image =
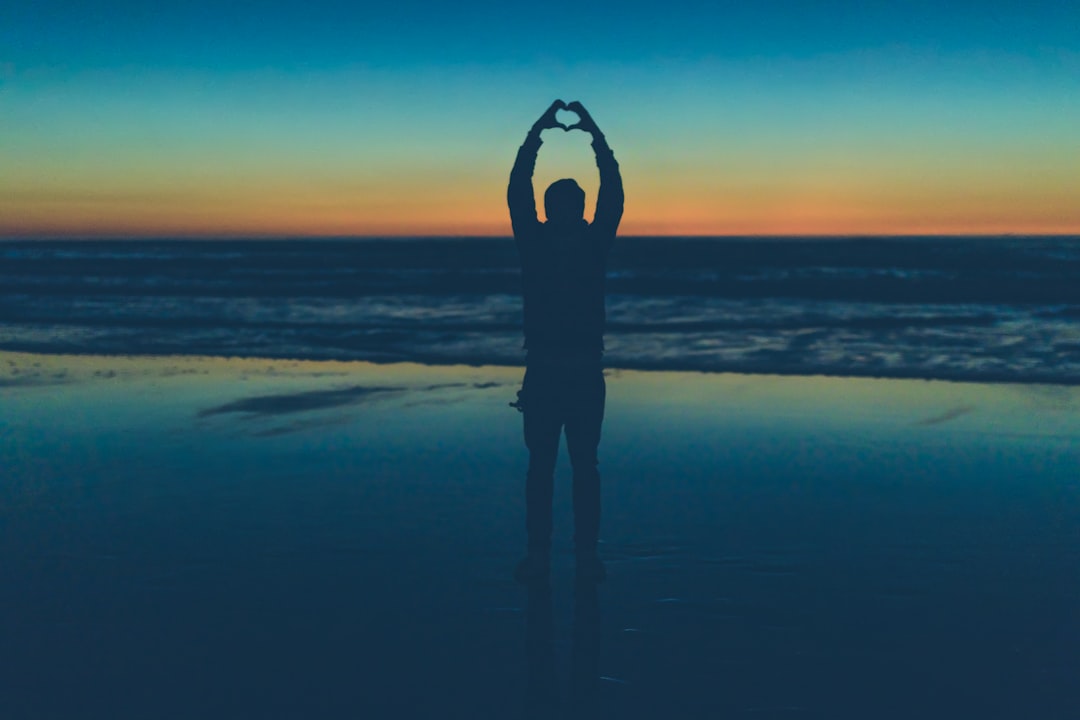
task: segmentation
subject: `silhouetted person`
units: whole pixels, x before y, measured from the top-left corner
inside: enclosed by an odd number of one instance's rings
[[[519,580],[528,582],[548,577],[552,526],[553,477],[560,438],[564,428],[573,471],[575,542],[579,575],[601,580],[605,569],[597,554],[600,513],[600,481],[597,452],[601,434],[606,389],[602,370],[606,259],[622,216],[624,197],[618,165],[603,135],[581,103],[556,100],[532,127],[519,151],[509,181],[508,200],[513,230],[522,265],[526,372],[517,406],[524,414],[524,436],[530,454],[526,486],[528,554],[515,571]],[[544,194],[546,223],[537,219],[532,179],[543,130],[557,127],[564,130],[579,129],[590,133],[601,180],[593,223],[584,220],[585,194],[573,179],[554,181]],[[581,120],[569,128],[556,120],[556,111],[565,109],[576,113]]]

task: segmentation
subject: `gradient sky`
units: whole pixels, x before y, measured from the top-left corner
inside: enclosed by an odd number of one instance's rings
[[[795,234],[1080,233],[1080,4],[1073,0],[1045,2],[664,2],[520,3],[467,0],[452,3],[264,2],[36,1],[0,6],[0,236],[506,235],[505,183],[515,152],[530,125],[553,98],[581,99],[604,130],[622,166],[627,197],[623,234]],[[597,177],[586,135],[548,132],[537,169],[537,192],[558,177],[577,177],[594,201]]]

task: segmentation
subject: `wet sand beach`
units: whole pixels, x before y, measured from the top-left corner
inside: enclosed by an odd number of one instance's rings
[[[600,460],[603,488],[602,552],[610,578],[598,587],[574,582],[569,464],[562,454],[556,476],[555,547],[550,592],[515,585],[511,571],[524,549],[524,450],[520,415],[508,406],[521,382],[522,368],[212,358],[0,354],[0,716],[5,718],[404,717],[832,718],[1080,717],[1080,389],[1068,386],[611,370]]]

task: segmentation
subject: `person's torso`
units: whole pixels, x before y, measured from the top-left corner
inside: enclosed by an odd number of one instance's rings
[[[571,352],[602,351],[605,316],[605,290],[604,285],[606,258],[591,232],[592,228],[584,220],[580,226],[568,229],[557,229],[547,224],[540,225],[536,236],[521,244],[526,346],[531,352],[547,350]]]

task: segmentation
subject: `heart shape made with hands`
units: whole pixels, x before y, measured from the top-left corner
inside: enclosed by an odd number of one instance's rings
[[[565,109],[560,109],[556,111],[555,120],[561,128],[565,131],[571,130],[573,126],[580,122],[581,118],[573,111]]]

